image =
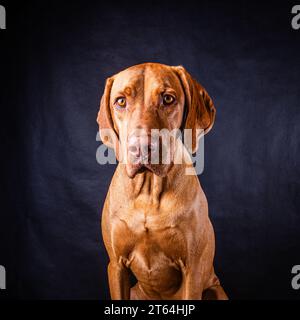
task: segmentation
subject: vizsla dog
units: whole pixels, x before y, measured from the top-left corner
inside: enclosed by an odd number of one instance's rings
[[[227,299],[226,295],[214,271],[213,263],[215,248],[214,231],[208,215],[208,204],[196,174],[186,174],[186,169],[195,170],[189,161],[178,164],[173,160],[178,156],[179,144],[183,145],[181,138],[173,139],[170,145],[170,163],[162,163],[160,155],[158,163],[152,163],[151,158],[161,146],[161,141],[154,143],[149,139],[152,129],[167,129],[171,131],[175,129],[192,129],[191,153],[196,151],[199,137],[198,129],[203,129],[204,135],[212,128],[216,112],[212,101],[204,88],[190,76],[182,66],[174,67],[156,63],[146,63],[131,67],[107,79],[104,93],[102,97],[97,120],[100,128],[101,139],[108,146],[114,148],[118,159],[127,157],[127,161],[120,161],[111,182],[104,206],[102,218],[102,232],[104,241],[110,260],[108,267],[109,286],[112,299]],[[137,279],[137,283],[131,288],[129,269]],[[144,162],[143,149],[147,150],[148,161]],[[139,129],[143,129],[144,134],[139,134]]]

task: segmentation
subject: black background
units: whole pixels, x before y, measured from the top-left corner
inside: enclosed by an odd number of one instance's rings
[[[195,78],[201,82],[213,98],[217,111],[217,119],[214,127],[205,140],[205,170],[200,179],[208,199],[210,214],[216,232],[216,270],[230,299],[300,298],[300,292],[291,288],[291,267],[300,263],[299,160],[300,108],[300,32],[291,28],[291,9],[294,3],[286,1],[276,2],[230,1],[166,2],[128,3],[81,1],[60,2],[34,1],[23,4],[1,1],[7,11],[7,30],[0,30],[1,124],[0,128],[2,147],[1,163],[0,262],[7,269],[7,290],[0,293],[5,297],[27,299],[109,299],[106,274],[107,258],[100,232],[101,209],[115,166],[99,166],[94,155],[100,143],[96,141],[97,125],[95,120],[106,77],[132,65],[148,61],[185,66]]]

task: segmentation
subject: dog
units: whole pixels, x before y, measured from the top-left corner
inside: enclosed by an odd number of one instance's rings
[[[169,162],[162,163],[161,153],[157,151],[162,145],[160,138],[153,143],[150,138],[152,129],[173,131],[172,130],[190,129],[192,133],[190,147],[192,154],[197,150],[199,137],[198,131],[207,134],[213,126],[216,112],[213,102],[205,89],[181,66],[172,66],[156,63],[145,63],[130,67],[107,79],[98,114],[97,121],[99,125],[101,141],[109,147],[114,148],[119,163],[112,179],[103,208],[102,219],[102,236],[109,256],[108,275],[110,292],[112,300],[192,300],[209,299],[224,300],[228,299],[214,270],[213,264],[215,249],[214,231],[208,215],[208,204],[196,174],[186,174],[186,168],[194,170],[189,160],[179,164],[175,163],[181,139],[175,137],[170,143]],[[132,273],[138,281],[132,287],[130,279]],[[158,155],[158,164],[150,160]]]

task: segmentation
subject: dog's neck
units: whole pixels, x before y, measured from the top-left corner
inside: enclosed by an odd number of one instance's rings
[[[151,205],[159,205],[160,201],[164,194],[171,193],[176,196],[183,192],[188,192],[189,188],[193,188],[196,184],[200,184],[196,175],[187,175],[187,170],[195,170],[191,165],[183,164],[176,164],[172,166],[167,175],[163,177],[159,176],[148,170],[136,174],[134,178],[128,178],[126,171],[126,166],[123,164],[119,164],[117,170],[117,175],[122,175],[122,182],[124,190],[126,193],[129,200],[137,201],[137,199],[141,199],[149,201]]]
[[[190,155],[186,149],[181,147],[181,145],[176,145],[174,157],[174,163],[168,172],[165,176],[160,176],[147,169],[145,171],[137,173],[133,178],[128,177],[125,164],[119,163],[116,172],[116,177],[120,177],[120,181],[122,181],[122,187],[126,193],[128,201],[137,201],[137,199],[141,199],[155,205],[155,204],[159,205],[161,199],[166,193],[170,194],[171,193],[176,196],[183,192],[187,192],[192,188],[196,188],[199,183]]]
[[[186,175],[187,166],[183,164],[176,164],[172,166],[170,170],[166,176],[161,177],[155,174],[151,170],[146,170],[142,172],[137,173],[134,178],[128,178],[126,171],[126,166],[123,164],[119,164],[116,173],[122,177],[123,189],[126,193],[129,199],[135,200],[141,197],[141,198],[145,197],[153,204],[157,203],[158,205],[163,194],[168,192],[177,193],[179,189],[179,182],[181,188],[184,181],[183,177],[186,176],[186,179],[190,181],[197,178],[197,176]]]
[[[134,178],[125,179],[124,183],[126,184],[126,189],[129,194],[130,198],[137,199],[140,195],[141,197],[146,196],[153,204],[157,203],[158,205],[162,192],[166,191],[168,181],[168,177],[161,177],[148,170],[144,170],[146,171],[136,174]]]

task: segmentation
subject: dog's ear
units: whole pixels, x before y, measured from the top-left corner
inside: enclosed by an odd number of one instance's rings
[[[202,130],[202,134],[205,134],[209,132],[213,126],[215,120],[216,110],[212,101],[206,90],[194,79],[191,76],[182,66],[173,67],[179,77],[185,93],[185,100],[186,116],[184,129],[192,129],[192,144],[191,148],[192,153],[196,152],[198,147],[198,143]],[[200,134],[195,131],[200,129]]]
[[[110,99],[111,89],[114,81],[113,77],[109,77],[106,81],[104,92],[101,99],[100,103],[100,107],[97,118],[97,122],[99,125],[99,129],[100,137],[103,143],[109,147],[115,149],[116,155],[118,151],[118,145],[119,141],[118,134],[115,128],[111,112],[110,103]]]

